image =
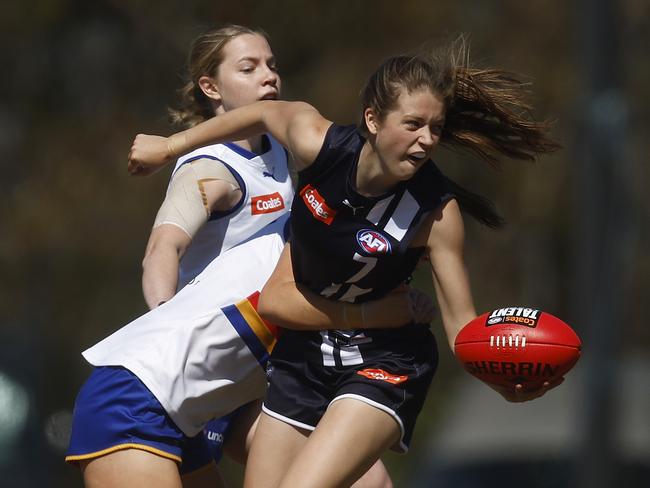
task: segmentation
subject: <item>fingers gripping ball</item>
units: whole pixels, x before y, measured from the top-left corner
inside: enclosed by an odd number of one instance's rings
[[[455,355],[468,372],[484,382],[495,385],[510,386],[521,384],[525,390],[533,390],[541,387],[545,381],[552,382],[559,379],[571,369],[580,357],[581,351],[581,341],[571,327],[557,317],[539,310],[523,307],[507,307],[483,314],[470,322],[458,333],[455,342]]]

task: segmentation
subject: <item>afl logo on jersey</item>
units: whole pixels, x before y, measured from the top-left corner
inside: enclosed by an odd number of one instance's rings
[[[381,234],[375,231],[369,229],[365,229],[357,232],[356,238],[359,245],[367,254],[388,254],[391,250],[391,246],[389,240]]]
[[[252,215],[271,213],[281,210],[285,208],[285,204],[283,199],[279,192],[274,192],[276,193],[258,196],[253,196],[251,199],[251,211]]]

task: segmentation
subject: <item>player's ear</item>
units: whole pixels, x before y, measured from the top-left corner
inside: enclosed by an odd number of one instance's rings
[[[378,130],[378,122],[376,114],[372,108],[366,108],[364,111],[364,119],[368,132],[373,135],[376,135]]]
[[[198,81],[198,85],[201,90],[208,98],[217,102],[221,102],[221,95],[219,90],[215,79],[211,77],[205,75],[200,77]]]

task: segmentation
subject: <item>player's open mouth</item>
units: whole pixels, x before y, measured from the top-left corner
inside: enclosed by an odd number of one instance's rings
[[[277,100],[278,94],[277,92],[273,92],[265,95],[260,98],[260,100]]]
[[[416,152],[409,155],[408,155],[407,159],[414,164],[418,164],[425,160],[427,156],[425,152],[421,151],[423,152]]]

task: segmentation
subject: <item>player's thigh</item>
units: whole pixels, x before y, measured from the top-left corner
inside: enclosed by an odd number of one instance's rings
[[[381,459],[378,459],[361,477],[361,478],[354,483],[351,488],[393,488],[391,477]]]
[[[399,441],[401,433],[400,427],[394,418],[386,412],[364,402],[354,399],[341,399],[331,404],[302,450],[297,455],[279,486],[287,488],[298,486],[305,488],[317,488],[350,486],[364,474],[378,459],[382,452]]]
[[[143,450],[135,449],[122,449],[109,454],[79,463],[82,471],[86,488],[140,488],[144,486],[154,486],[158,488],[182,488],[177,462]]]
[[[262,413],[257,426],[247,462],[244,486],[246,488],[274,488],[278,486],[284,474],[300,451],[305,446],[309,432]],[[300,483],[294,486],[301,486]]]
[[[182,484],[183,488],[225,488],[226,485],[217,466],[213,461],[207,465],[203,467],[188,473],[182,475]]]
[[[259,417],[261,412],[261,400],[256,400],[243,407],[232,420],[230,425],[226,433],[223,448],[225,453],[233,460],[241,464],[245,464],[246,462]]]

